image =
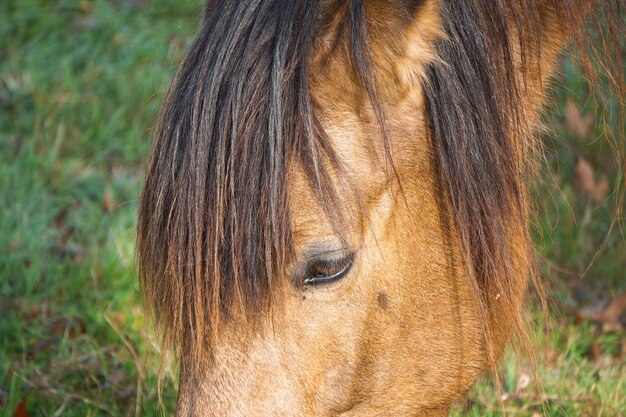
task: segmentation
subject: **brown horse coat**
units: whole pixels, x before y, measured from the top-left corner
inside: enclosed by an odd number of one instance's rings
[[[212,0],[197,36],[168,93],[156,130],[156,140],[140,203],[138,241],[141,283],[167,346],[175,348],[182,362],[177,416],[444,416],[452,403],[461,399],[482,371],[494,364],[514,329],[521,329],[521,303],[531,272],[526,186],[536,167],[537,151],[534,133],[549,76],[568,37],[583,41],[584,17],[592,7],[582,0],[340,0]],[[601,2],[613,37],[621,34],[619,1]]]

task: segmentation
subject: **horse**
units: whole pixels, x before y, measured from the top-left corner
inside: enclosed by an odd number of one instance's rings
[[[169,87],[155,129],[155,140],[139,205],[137,243],[140,284],[166,350],[173,350],[181,365],[176,416],[447,416],[453,403],[461,401],[479,376],[494,367],[513,335],[523,335],[523,297],[534,278],[528,188],[541,155],[536,133],[549,82],[561,50],[572,40],[585,43],[586,15],[602,12],[618,48],[622,29],[620,1],[546,0],[209,0],[196,37]]]

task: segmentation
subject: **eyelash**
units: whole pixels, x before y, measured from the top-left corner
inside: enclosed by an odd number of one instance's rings
[[[351,254],[339,259],[320,259],[312,261],[308,267],[304,276],[303,283],[306,287],[308,285],[313,286],[330,283],[338,280],[344,277],[350,270],[353,264],[353,255]]]

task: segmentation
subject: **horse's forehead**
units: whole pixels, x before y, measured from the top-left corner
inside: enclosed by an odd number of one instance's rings
[[[341,165],[341,171],[329,169],[343,215],[349,217],[341,236],[351,240],[350,245],[359,245],[365,234],[374,213],[378,213],[375,217],[388,217],[393,204],[388,201],[393,201],[398,182],[411,187],[422,186],[413,171],[426,167],[431,155],[427,133],[423,120],[423,107],[419,96],[413,100],[403,102],[389,109],[391,113],[387,124],[390,148],[386,150],[380,129],[372,110],[366,108],[360,113],[348,111],[348,106],[335,104],[329,115],[320,121]],[[296,247],[304,247],[309,242],[328,238],[337,234],[324,213],[319,197],[313,189],[302,165],[295,164],[290,174],[289,189],[293,236]]]
[[[434,41],[440,37],[439,0],[423,0],[418,9],[398,9],[401,2],[380,0],[368,3],[368,37],[370,42],[373,73],[385,112],[385,126],[388,140],[385,144],[378,119],[375,114],[368,93],[356,74],[353,57],[347,51],[351,49],[338,45],[331,39],[339,33],[328,28],[329,39],[322,40],[312,58],[310,77],[310,93],[319,110],[318,119],[329,139],[329,143],[345,170],[341,175],[348,177],[348,186],[355,188],[354,192],[339,190],[338,194],[344,207],[354,213],[350,226],[355,228],[348,233],[355,235],[362,234],[363,216],[378,204],[379,198],[394,180],[394,175],[403,175],[419,166],[429,154],[424,117],[421,81],[425,69],[434,59]],[[302,168],[296,165],[289,188],[292,198],[290,210],[292,214],[294,237],[316,237],[333,234],[328,222],[320,221],[321,205]],[[337,172],[332,172],[336,185],[344,180]],[[415,14],[407,18],[407,10]],[[341,19],[329,19],[338,24]],[[334,49],[323,46],[335,45]]]
[[[340,210],[351,217],[347,226],[352,230],[343,230],[348,235],[358,239],[362,231],[362,209],[367,209],[367,203],[385,187],[388,175],[385,170],[382,141],[376,138],[377,133],[368,122],[358,115],[344,110],[334,112],[331,117],[326,117],[320,121],[341,167],[338,171],[328,164],[329,172],[332,178],[332,184],[339,198]],[[297,162],[293,167],[289,183],[290,193],[290,208],[296,245],[305,241],[315,240],[335,234],[329,221],[325,219],[323,207],[305,172],[305,167]]]

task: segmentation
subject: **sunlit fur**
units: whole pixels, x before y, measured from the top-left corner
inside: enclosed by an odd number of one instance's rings
[[[548,79],[569,36],[582,41],[585,14],[591,10],[590,1],[508,0],[257,0],[235,1],[210,1],[198,34],[167,95],[156,130],[156,139],[139,210],[138,247],[142,289],[163,335],[164,346],[175,349],[182,364],[177,416],[446,416],[452,403],[461,399],[480,374],[496,362],[513,331],[521,329],[521,304],[531,273],[526,185],[536,166],[537,148],[533,136]],[[343,280],[323,287],[306,287],[296,272],[315,248],[355,252],[353,268]],[[614,38],[622,35],[619,1],[601,2]]]

